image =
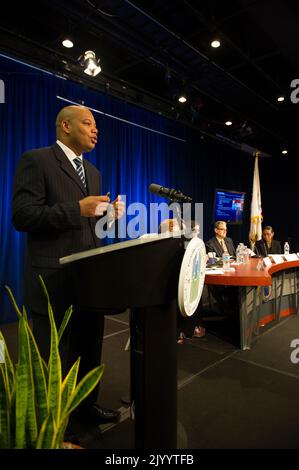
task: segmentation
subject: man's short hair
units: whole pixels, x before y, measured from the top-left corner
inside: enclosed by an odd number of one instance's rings
[[[216,221],[214,225],[214,228],[217,229],[218,229],[218,227],[222,224],[228,225],[227,224],[225,221]]]
[[[272,226],[266,226],[263,228],[263,232],[265,230],[273,232],[273,230]]]
[[[198,221],[194,219],[191,219],[191,229],[194,229],[196,225],[197,226],[198,224],[198,226],[200,225]]]
[[[160,223],[158,231],[160,233],[171,232],[175,231],[174,230],[175,225],[179,227],[179,223],[178,223],[177,219],[165,219]]]

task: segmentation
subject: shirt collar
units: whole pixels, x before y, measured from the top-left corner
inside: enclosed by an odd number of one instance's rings
[[[79,156],[74,153],[75,152],[63,143],[57,139],[56,142],[59,145],[66,155],[70,160],[75,160],[73,159],[78,158],[82,160],[83,162],[83,158],[82,154],[80,155]]]

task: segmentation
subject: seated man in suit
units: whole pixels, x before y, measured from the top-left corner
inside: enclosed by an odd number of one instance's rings
[[[262,256],[267,256],[270,254],[281,254],[282,252],[281,247],[281,243],[278,241],[273,239],[274,235],[273,227],[269,226],[265,226],[263,229],[262,234],[262,239],[257,241],[255,244],[255,246],[254,250],[257,255]]]
[[[222,221],[216,221],[214,227],[215,236],[206,242],[206,247],[207,253],[211,252],[215,252],[217,257],[221,258],[224,251],[228,251],[228,253],[232,256],[236,255],[234,244],[231,238],[227,237],[227,226],[226,222]]]
[[[235,247],[232,239],[226,236],[227,232],[227,225],[225,221],[217,221],[214,225],[215,236],[206,242],[206,249],[207,253],[211,252],[215,252],[217,257],[221,258],[225,250],[232,256],[236,255]],[[216,286],[210,285],[209,290],[216,302],[216,304],[221,313],[227,315],[236,314],[238,310],[237,288],[230,286]]]

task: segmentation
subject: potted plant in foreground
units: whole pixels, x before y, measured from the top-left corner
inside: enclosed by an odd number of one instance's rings
[[[15,366],[10,357],[3,335],[0,330],[0,340],[3,341],[5,360],[0,365],[0,448],[16,448],[59,449],[63,447],[63,439],[70,415],[75,409],[88,395],[98,383],[103,373],[104,365],[97,367],[91,371],[77,384],[77,376],[80,362],[80,358],[75,362],[65,377],[62,377],[61,362],[58,346],[62,335],[72,314],[72,306],[67,310],[58,332],[56,326],[48,292],[40,275],[41,283],[48,301],[48,310],[51,328],[51,338],[49,359],[47,364],[42,358],[30,326],[25,307],[21,312],[10,289],[6,286],[18,317],[18,333],[19,337],[18,350],[18,362]]]

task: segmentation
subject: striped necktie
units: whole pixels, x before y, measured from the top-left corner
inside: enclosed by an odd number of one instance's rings
[[[83,163],[81,159],[80,158],[76,158],[72,161],[74,162],[76,166],[76,170],[85,188],[86,188],[86,184],[85,179],[83,168]]]
[[[221,240],[220,242],[221,248],[222,246],[223,251],[228,251],[224,242],[224,240]]]

